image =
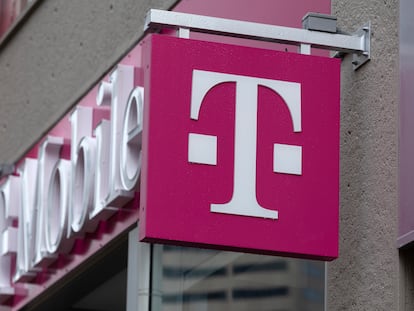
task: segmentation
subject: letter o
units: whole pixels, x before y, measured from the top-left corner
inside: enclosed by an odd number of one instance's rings
[[[60,159],[56,164],[52,172],[48,192],[45,220],[45,228],[39,228],[39,230],[45,230],[45,241],[46,249],[49,254],[54,254],[61,248],[62,240],[67,237],[63,234],[67,232],[68,212],[68,194],[69,184],[68,179],[70,172],[70,161]]]

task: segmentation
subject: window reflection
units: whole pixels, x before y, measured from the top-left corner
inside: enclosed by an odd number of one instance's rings
[[[162,274],[154,285],[162,297],[161,304],[154,304],[153,310],[174,311],[211,311],[251,310],[264,311],[324,311],[324,288],[325,270],[323,262],[259,255],[192,248],[169,246],[163,246],[163,250],[159,261],[162,265]]]
[[[12,26],[15,21],[22,13],[25,9],[33,0],[0,0],[0,39],[8,29]]]

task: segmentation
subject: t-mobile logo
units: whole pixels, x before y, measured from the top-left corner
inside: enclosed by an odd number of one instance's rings
[[[192,82],[191,119],[198,120],[201,105],[204,97],[210,89],[221,83],[228,82],[236,82],[235,121],[234,184],[232,197],[230,201],[224,204],[211,204],[209,209],[213,212],[276,219],[278,218],[278,211],[268,209],[258,203],[256,195],[256,170],[257,136],[258,87],[263,86],[272,90],[281,96],[288,108],[292,119],[294,132],[301,132],[301,87],[299,83],[290,82],[206,71],[194,70]],[[194,133],[189,133],[188,150],[188,162],[211,165],[217,165],[217,136]],[[277,173],[302,175],[302,147],[293,145],[275,143],[273,147],[273,172]]]

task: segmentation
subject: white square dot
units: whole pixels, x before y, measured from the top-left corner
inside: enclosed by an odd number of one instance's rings
[[[217,165],[217,136],[207,135],[201,134],[189,133],[188,154],[188,161],[192,163],[204,164],[211,165]]]
[[[302,148],[301,146],[282,144],[274,144],[273,165],[273,171],[277,173],[291,174],[298,175],[302,175]]]

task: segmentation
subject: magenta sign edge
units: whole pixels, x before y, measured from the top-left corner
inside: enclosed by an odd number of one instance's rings
[[[145,71],[144,86],[146,90],[144,116],[143,161],[141,182],[140,239],[144,241],[268,254],[327,260],[335,259],[338,255],[339,199],[339,82],[340,64],[338,60],[191,40],[162,37],[155,35],[145,41],[144,64]],[[234,215],[216,213],[203,201],[207,198],[202,192],[193,194],[201,188],[218,197],[219,207],[231,199],[232,187],[236,188],[236,181],[230,188],[219,180],[231,180],[234,172],[225,169],[222,163],[230,163],[234,155],[229,147],[236,138],[232,135],[221,135],[232,128],[225,126],[236,112],[224,104],[221,109],[230,111],[225,118],[219,120],[221,129],[212,144],[217,150],[211,160],[201,160],[202,166],[191,162],[187,153],[190,143],[190,128],[206,132],[215,130],[201,120],[210,113],[215,119],[213,104],[202,103],[198,118],[190,119],[190,95],[192,71],[207,70],[211,66],[213,72],[220,72],[221,77],[236,79],[240,76],[260,76],[253,68],[254,58],[262,54],[265,60],[282,58],[277,63],[283,73],[275,78],[286,81],[301,82],[302,94],[312,94],[311,86],[315,78],[320,79],[315,84],[320,86],[315,92],[325,93],[328,99],[322,106],[315,106],[316,113],[310,112],[307,100],[302,98],[302,119],[303,134],[289,136],[287,146],[302,145],[301,137],[305,137],[303,148],[303,177],[301,170],[278,175],[262,172],[261,164],[257,164],[258,174],[258,201],[267,201],[269,205],[284,202],[302,202],[301,211],[296,214],[287,208],[280,210],[282,217],[274,216],[274,220]],[[289,194],[279,193],[280,201],[268,194],[273,190],[262,191],[259,185],[264,179],[273,185],[290,184]],[[224,175],[215,175],[210,184],[217,183],[217,187],[200,184],[196,177],[199,172],[206,180],[213,169],[219,171]],[[328,113],[316,122],[323,123],[331,128],[316,127],[312,130],[310,118],[316,117],[320,109],[325,109]],[[258,163],[276,153],[276,142],[274,151],[264,148],[264,156],[258,151]],[[294,188],[291,183],[301,188],[304,198],[292,197]],[[319,172],[309,165],[309,156],[320,164]],[[206,94],[216,101],[220,94],[210,89]],[[318,133],[329,147],[311,137],[312,133]],[[258,123],[274,122],[264,116],[259,107],[258,118],[265,120]],[[219,60],[220,53],[233,56],[230,60]],[[275,242],[268,235],[283,236],[283,241]],[[312,207],[314,214],[302,206],[307,200]],[[302,178],[313,191],[302,189]],[[272,96],[260,90],[257,98]],[[234,89],[234,85],[223,91],[228,96]],[[265,164],[263,171],[273,170],[270,164]],[[168,106],[158,105],[158,101],[168,101]],[[234,68],[226,72],[226,61]],[[272,73],[266,72],[263,77],[270,80]],[[290,123],[292,119],[281,118],[280,122]],[[250,65],[249,69],[240,69],[240,64]],[[292,70],[297,72],[301,78],[293,78]],[[274,229],[273,224],[279,224],[284,229]],[[320,174],[324,177],[314,178],[309,175]],[[286,221],[286,215],[298,221]],[[228,188],[221,193],[214,188]],[[273,214],[269,213],[262,218],[272,218]],[[177,124],[170,128],[172,118]],[[284,139],[269,136],[264,139]],[[204,207],[201,213],[198,201]],[[244,54],[257,55],[244,58]],[[284,63],[292,62],[287,69]],[[197,58],[191,57],[191,53],[197,54]],[[263,69],[269,64],[257,66]],[[175,74],[173,81],[167,79]],[[334,75],[327,78],[321,78],[325,75]],[[184,197],[176,193],[182,191]],[[280,109],[279,113],[289,111]],[[293,107],[289,107],[292,116]],[[173,168],[179,162],[179,168]],[[313,196],[315,189],[319,193]],[[174,88],[168,87],[173,82]],[[167,141],[174,141],[173,146]],[[191,64],[186,67],[187,60]],[[315,99],[312,104],[317,105]],[[183,112],[185,117],[179,115]]]

